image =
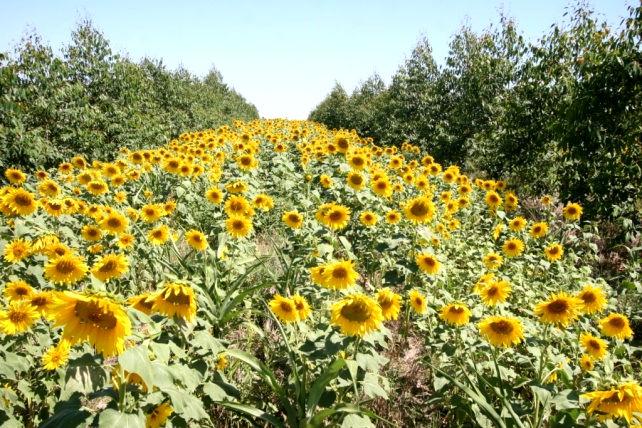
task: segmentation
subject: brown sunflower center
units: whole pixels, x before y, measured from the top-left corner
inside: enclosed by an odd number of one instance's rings
[[[21,311],[10,311],[8,315],[9,320],[13,323],[15,324],[20,323],[26,321],[28,317],[26,313]]]
[[[114,217],[107,219],[107,224],[109,227],[114,229],[119,228],[122,226],[122,223],[120,219]]]
[[[415,216],[417,217],[421,217],[427,215],[429,212],[428,206],[423,202],[414,202],[410,208],[410,212]]]
[[[338,267],[332,270],[332,277],[336,279],[344,279],[348,277],[348,272],[346,268],[342,267]]]
[[[294,311],[294,307],[289,302],[285,301],[281,301],[280,305],[280,309],[284,312],[285,312],[289,313]]]
[[[111,273],[117,270],[117,263],[113,260],[109,260],[101,266],[98,270],[99,272],[104,273]]]
[[[449,308],[449,312],[452,314],[459,315],[464,313],[464,308],[459,306],[452,306]]]
[[[172,293],[166,293],[170,295],[166,295],[165,300],[170,303],[174,305],[178,305],[183,306],[190,305],[191,301],[191,297],[185,293],[181,291],[180,292],[176,294]]]
[[[111,311],[106,311],[100,307],[98,303],[94,301],[85,302],[83,301],[78,301],[75,306],[75,313],[81,324],[86,323],[90,323],[97,327],[106,330],[111,330],[115,328],[117,324],[117,319]]]
[[[614,317],[609,320],[609,325],[619,329],[624,327],[626,325],[625,324],[624,320],[620,317]]]
[[[594,303],[597,299],[596,295],[592,292],[585,292],[580,295],[580,297],[583,302],[587,304]]]
[[[66,275],[71,273],[75,271],[76,269],[76,265],[74,262],[67,260],[61,260],[56,263],[55,267],[56,271],[63,275]]]
[[[14,199],[15,204],[21,206],[26,207],[31,205],[33,201],[29,196],[25,195],[16,195]]]
[[[509,322],[505,320],[500,320],[491,323],[490,326],[493,332],[502,335],[509,335],[514,330],[513,325]]]
[[[341,315],[350,321],[362,323],[370,318],[370,310],[364,303],[360,302],[352,302],[352,303],[345,305],[341,308]]]
[[[561,299],[557,299],[547,305],[547,310],[552,313],[555,314],[562,314],[568,311],[569,307],[569,303],[565,300]]]

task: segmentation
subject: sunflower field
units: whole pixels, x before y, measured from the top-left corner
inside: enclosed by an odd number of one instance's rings
[[[641,365],[630,319],[634,310],[632,296],[616,294],[602,278],[594,277],[591,263],[597,256],[596,236],[582,222],[583,206],[546,195],[538,200],[521,200],[504,182],[465,175],[456,165],[444,166],[417,146],[381,147],[349,130],[333,131],[310,121],[257,120],[183,134],[159,148],[134,151],[124,148],[112,163],[75,156],[52,170],[27,173],[15,168],[5,169],[0,190],[0,426],[99,427],[272,426],[276,427],[463,426],[533,427],[638,425],[642,423]]]

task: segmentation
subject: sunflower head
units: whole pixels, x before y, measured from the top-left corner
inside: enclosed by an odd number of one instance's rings
[[[379,329],[384,318],[382,312],[381,308],[377,301],[363,294],[358,293],[346,296],[341,300],[333,304],[331,310],[331,320],[332,324],[340,328],[342,333],[349,336],[363,336],[371,332]]]

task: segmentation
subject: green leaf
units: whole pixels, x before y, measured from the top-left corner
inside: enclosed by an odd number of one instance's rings
[[[325,369],[325,370],[314,382],[310,388],[306,407],[308,414],[310,414],[316,407],[329,382],[334,379],[345,365],[345,360],[341,359],[337,359]]]
[[[118,359],[121,366],[125,371],[138,374],[140,376],[150,390],[154,384],[154,374],[152,368],[151,362],[149,359],[147,349],[141,346],[136,346],[138,347],[131,348],[124,352]]]
[[[249,405],[237,403],[227,402],[221,402],[217,404],[222,406],[235,411],[244,415],[249,416],[260,419],[264,421],[269,423],[275,427],[284,428],[285,426],[282,421],[281,421],[273,415],[265,412],[255,407]]]
[[[228,400],[230,397],[225,391],[224,389],[217,385],[211,382],[208,382],[203,385],[203,393],[207,396],[212,400],[218,402]]]
[[[182,417],[187,420],[191,419],[198,420],[207,418],[208,416],[204,409],[200,400],[193,395],[188,393],[184,390],[180,389],[167,388],[162,391],[168,394],[171,400],[174,411]]]
[[[104,386],[107,380],[107,372],[96,360],[97,356],[87,353],[81,357],[71,361],[66,369],[65,378],[66,385],[65,390],[66,393],[78,392],[89,393],[99,390]]]
[[[113,409],[107,409],[100,413],[98,421],[98,428],[145,428],[145,418],[142,412],[136,414],[126,413],[122,413]]]
[[[356,414],[349,414],[342,420],[341,428],[374,428],[375,426],[367,416],[360,415]]]

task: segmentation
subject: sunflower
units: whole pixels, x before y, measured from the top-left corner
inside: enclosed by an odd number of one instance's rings
[[[208,247],[208,242],[206,237],[203,233],[199,231],[194,229],[189,229],[185,234],[185,239],[190,247],[198,251],[205,251]]]
[[[40,315],[48,319],[52,319],[54,315],[51,311],[54,303],[54,294],[49,291],[43,291],[41,292],[34,292],[28,299],[30,304],[38,311]]]
[[[493,190],[489,190],[486,194],[485,197],[485,201],[486,203],[489,207],[490,208],[494,210],[498,208],[502,203],[502,199],[499,195],[498,193]]]
[[[125,250],[130,249],[132,248],[135,241],[135,237],[134,236],[130,234],[124,233],[119,236],[118,239],[117,243],[118,247]]]
[[[219,204],[223,201],[223,194],[222,190],[216,187],[215,187],[208,189],[205,195],[208,201],[209,201],[214,204],[218,205]]]
[[[505,280],[488,280],[479,290],[479,294],[484,304],[488,306],[493,306],[506,301],[511,292],[512,288],[509,282]]]
[[[245,154],[236,158],[237,165],[241,170],[245,171],[249,171],[258,167],[258,162],[254,156],[250,154]]]
[[[254,196],[253,203],[254,207],[260,209],[264,211],[268,211],[274,207],[274,202],[272,197],[266,194],[262,193]]]
[[[86,240],[92,242],[100,240],[102,237],[102,232],[99,227],[92,225],[85,225],[81,230],[81,236]]]
[[[393,192],[392,185],[387,177],[382,177],[378,179],[371,182],[371,189],[376,195],[387,198],[391,196]]]
[[[549,228],[547,223],[545,222],[539,222],[532,225],[529,233],[530,233],[531,237],[536,238],[541,238],[545,237],[548,233]]]
[[[564,254],[564,250],[561,244],[557,243],[555,243],[550,245],[545,248],[544,253],[546,257],[549,261],[556,261],[562,258],[563,254]]]
[[[5,297],[10,301],[29,299],[35,292],[35,290],[23,280],[17,280],[9,282],[5,285],[4,292]]]
[[[0,332],[1,332],[7,335],[14,335],[28,330],[40,317],[39,312],[26,300],[13,300],[9,305],[5,311],[0,310]]]
[[[493,228],[492,235],[494,240],[497,240],[503,231],[504,231],[505,227],[503,224],[499,224]]]
[[[160,204],[147,204],[142,207],[140,211],[141,213],[140,217],[142,218],[144,222],[149,223],[153,223],[157,221],[165,214],[164,207]]]
[[[78,282],[86,275],[88,268],[84,259],[72,253],[68,253],[60,256],[51,258],[45,267],[44,274],[45,278],[52,282],[60,284],[72,284]]]
[[[526,219],[521,216],[520,216],[513,218],[509,223],[509,228],[513,231],[518,232],[522,230],[526,227],[527,223]]]
[[[398,223],[401,219],[401,215],[399,211],[395,210],[389,210],[385,215],[385,219],[386,223],[391,224],[393,225]]]
[[[452,303],[447,305],[442,308],[439,316],[443,320],[448,323],[455,326],[462,326],[468,323],[471,315],[471,311],[465,304],[457,303]]]
[[[252,223],[251,219],[243,216],[239,216],[235,215],[230,217],[226,221],[226,227],[227,231],[232,237],[236,238],[240,238],[248,236],[252,231]]]
[[[272,311],[282,322],[289,323],[299,321],[299,313],[297,309],[297,305],[293,299],[276,294],[273,298],[269,303],[269,306]]]
[[[519,344],[524,338],[523,328],[519,319],[513,317],[495,316],[490,316],[479,322],[478,327],[481,334],[491,345],[499,347],[508,347]]]
[[[321,186],[327,189],[333,186],[333,181],[331,177],[325,174],[323,174],[319,177],[319,181],[321,185]]]
[[[409,296],[408,296],[411,306],[416,313],[420,315],[424,314],[427,310],[427,299],[422,293],[415,289],[414,289],[409,292]]]
[[[169,417],[174,411],[172,407],[169,403],[162,403],[154,408],[146,417],[146,428],[158,428],[164,425]]]
[[[225,207],[225,213],[229,216],[239,216],[252,217],[254,214],[254,210],[249,202],[245,197],[237,195],[233,195],[226,200]]]
[[[27,175],[20,170],[15,168],[7,168],[4,173],[5,177],[10,183],[15,185],[19,185],[25,182],[27,178]]]
[[[579,361],[579,364],[582,371],[588,371],[593,370],[594,366],[594,362],[592,358],[588,355],[582,355],[582,356]]]
[[[435,256],[431,254],[427,253],[420,253],[415,257],[415,261],[419,268],[424,272],[428,274],[433,275],[437,274],[440,270],[441,264]]]
[[[147,238],[152,245],[161,245],[165,243],[169,238],[170,234],[170,230],[168,226],[164,224],[159,225],[148,232]]]
[[[225,354],[219,354],[216,361],[215,365],[217,370],[222,371],[227,367],[229,363],[227,358]]]
[[[539,303],[535,306],[534,311],[535,315],[537,315],[542,323],[555,324],[561,327],[566,327],[576,319],[579,314],[580,302],[574,297],[564,292],[560,292],[549,297],[549,299]]]
[[[364,169],[367,165],[368,161],[367,160],[364,156],[357,154],[350,156],[347,159],[349,166],[356,170],[360,170]]]
[[[495,270],[502,266],[503,261],[503,257],[499,254],[495,252],[490,252],[483,257],[483,262],[487,269],[491,270]]]
[[[87,341],[92,345],[105,357],[119,354],[124,351],[125,337],[131,334],[131,323],[124,309],[118,304],[107,298],[81,294],[73,292],[66,291],[57,294],[52,311],[55,315],[55,326],[64,326],[63,337],[73,344],[83,341]]]
[[[306,299],[298,294],[294,294],[291,299],[294,303],[297,312],[298,318],[301,321],[305,320],[312,312],[309,304]]]
[[[642,387],[635,381],[623,382],[615,388],[608,390],[600,390],[582,394],[580,398],[591,400],[587,410],[588,414],[599,413],[601,419],[618,418],[624,418],[630,426],[641,419],[637,414],[642,413]]]
[[[575,203],[568,203],[563,209],[563,215],[566,219],[571,221],[575,221],[579,220],[583,212],[583,208],[579,204]]]
[[[404,212],[407,218],[414,223],[420,224],[421,223],[426,223],[432,220],[435,212],[435,207],[432,201],[427,196],[419,196],[406,202],[404,206]]]
[[[3,202],[8,208],[11,213],[15,215],[24,216],[30,215],[36,211],[38,207],[38,203],[34,195],[30,192],[21,188],[13,188],[3,197]]]
[[[398,318],[401,307],[401,296],[395,293],[389,288],[381,288],[377,293],[377,300],[381,308],[382,314],[385,320],[395,320]]]
[[[608,347],[607,342],[602,339],[598,338],[586,333],[582,333],[579,340],[586,353],[594,360],[601,360],[605,358],[607,354],[607,349]]]
[[[52,347],[48,350],[43,355],[41,359],[42,367],[46,370],[50,371],[55,370],[60,367],[67,363],[69,356],[70,348],[70,344],[67,340],[63,339],[56,346]]]
[[[31,254],[31,249],[32,245],[30,241],[25,239],[15,239],[5,246],[4,251],[4,259],[8,262],[14,264],[19,262]]]
[[[126,257],[122,254],[111,253],[103,256],[94,264],[91,271],[93,276],[106,283],[110,279],[123,276],[129,269],[129,263]]]
[[[191,322],[196,315],[197,307],[194,291],[191,287],[185,284],[173,283],[167,283],[162,289],[149,298],[154,300],[152,310],[171,317],[177,316]]]
[[[118,211],[112,210],[111,212],[104,216],[102,220],[98,223],[101,229],[110,233],[118,235],[126,231],[129,225],[129,221],[127,217]]]
[[[357,191],[359,191],[363,189],[365,185],[366,180],[362,174],[356,171],[352,171],[348,173],[346,180],[348,186]]]
[[[359,219],[362,224],[367,227],[371,227],[377,224],[378,220],[378,218],[377,214],[371,211],[365,211],[360,214],[360,215]]]
[[[324,204],[319,207],[316,218],[324,225],[334,230],[339,230],[345,228],[349,223],[351,211],[348,207],[334,203],[327,204]]]
[[[128,298],[127,302],[131,307],[144,313],[149,315],[153,312],[152,309],[154,304],[154,300],[155,296],[151,293],[145,293],[137,295]]]
[[[298,212],[299,211],[293,210],[295,211],[288,211],[284,213],[282,217],[282,221],[288,226],[293,229],[298,229],[302,227],[303,221],[303,215]]]
[[[502,248],[503,252],[509,257],[516,257],[520,255],[524,250],[524,242],[516,238],[512,238],[505,241]]]
[[[109,192],[109,188],[106,182],[101,179],[95,179],[87,183],[86,186],[87,191],[93,195],[98,196]]]
[[[586,284],[580,292],[576,296],[581,302],[580,311],[586,314],[591,314],[601,312],[606,305],[606,296],[604,291],[602,288],[594,286],[590,284]]]
[[[348,260],[330,262],[325,264],[311,269],[311,277],[314,282],[326,288],[337,290],[348,288],[356,284],[359,274],[354,270],[353,261]]]
[[[618,339],[629,339],[633,337],[633,332],[630,326],[628,318],[624,315],[619,313],[612,313],[600,320],[599,324],[602,334],[609,337],[614,337]]]
[[[341,300],[333,304],[331,310],[331,323],[339,328],[343,334],[350,336],[363,336],[371,332],[379,329],[384,318],[382,310],[377,301],[361,293],[357,293],[348,295]]]

